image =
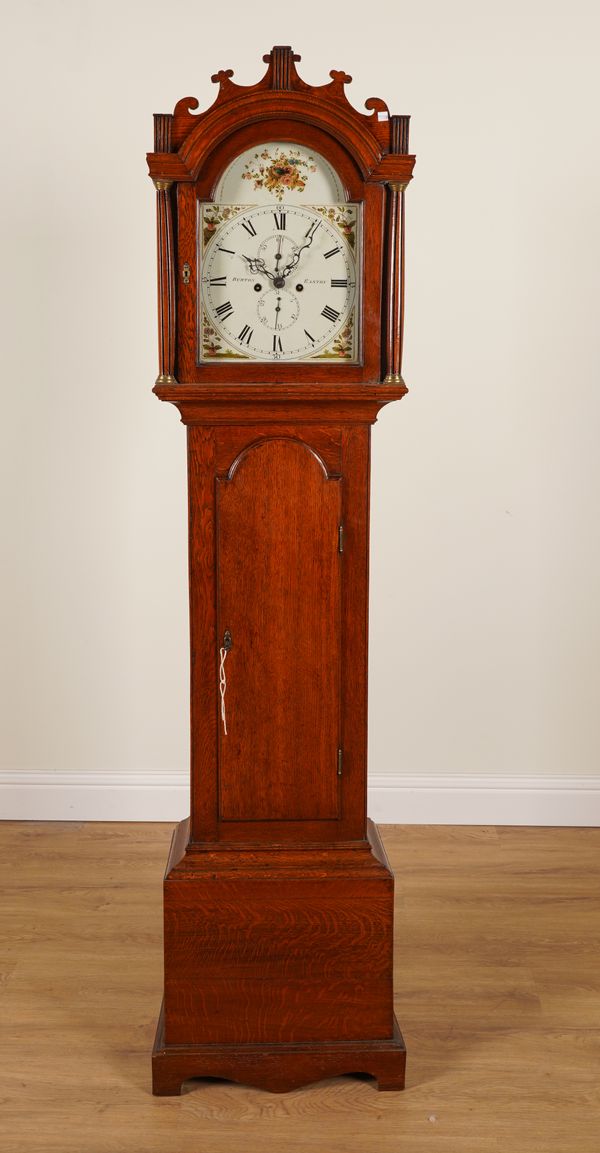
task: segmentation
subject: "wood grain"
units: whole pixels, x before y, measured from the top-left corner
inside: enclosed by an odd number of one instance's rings
[[[219,646],[228,632],[233,645],[226,659],[224,704],[227,727],[219,723],[218,769],[220,818],[225,821],[338,819],[339,811],[338,749],[341,741],[340,714],[340,601],[342,557],[337,544],[342,517],[340,476],[330,477],[318,455],[301,439],[277,436],[252,443],[235,458],[227,475],[217,481],[218,615]]]
[[[375,827],[369,824],[369,840],[340,847],[300,848],[286,852],[266,847],[244,852],[221,846],[210,851],[185,848],[186,831],[181,828],[173,841],[164,888],[165,930],[164,1038],[159,1048],[176,1047],[154,1059],[156,1092],[173,1083],[173,1069],[182,1070],[180,1080],[192,1074],[196,1062],[182,1068],[179,1045],[212,1045],[215,1062],[211,1071],[207,1053],[200,1053],[205,1071],[214,1075],[223,1067],[223,1045],[279,1044],[277,1084],[301,1084],[302,1062],[289,1043],[312,1042],[304,1074],[305,1082],[314,1079],[314,1057],[321,1062],[330,1043],[355,1040],[357,1046],[346,1050],[346,1071],[377,1072],[371,1064],[360,1065],[365,1043],[388,1041],[389,1057],[381,1071],[385,1080],[403,1088],[404,1050],[400,1042],[402,1060],[394,1071],[392,992],[393,947],[392,932],[393,877]],[[255,1052],[248,1067],[238,1055],[237,1068],[242,1080],[268,1085],[268,1079]],[[293,1069],[286,1068],[286,1056],[293,1056]]]
[[[192,840],[196,845],[214,842],[327,842],[364,839],[366,816],[366,726],[367,686],[369,425],[274,423],[271,403],[263,401],[263,422],[215,426],[191,425],[188,430],[192,773]],[[234,647],[226,660],[226,708],[233,725],[227,738],[223,733],[218,694],[219,651],[226,628],[232,632]],[[342,748],[342,776],[338,776],[337,748]],[[340,522],[344,533],[343,554],[338,551]]]
[[[330,876],[312,880],[290,875],[276,882],[263,870],[262,876],[215,882],[209,876],[201,883],[171,881],[165,900],[165,936],[169,959],[165,985],[166,1040],[169,1044],[234,1043],[240,1044],[391,1037],[391,886],[373,879],[367,884],[347,883],[342,887]]]
[[[308,1083],[346,1074],[354,1071],[365,1072],[376,1078],[378,1090],[396,1090],[404,1088],[406,1056],[403,1040],[395,1018],[393,1034],[389,1039],[370,1040],[302,1041],[279,1043],[202,1042],[198,1044],[183,1043],[172,1047],[165,1045],[164,1006],[159,1021],[153,1054],[153,1092],[160,1096],[180,1095],[185,1078],[221,1078],[251,1085],[275,1093],[287,1093]]]
[[[408,391],[403,382],[372,385],[351,385],[340,381],[334,384],[246,384],[230,385],[226,383],[214,385],[187,384],[167,385],[156,384],[153,390],[160,399],[175,404],[185,425],[255,425],[259,422],[322,424],[325,420],[331,423],[357,424],[374,423],[381,408],[388,403],[402,398]]]
[[[191,835],[193,840],[214,839],[217,834],[216,762],[218,703],[218,684],[215,670],[217,651],[217,637],[215,575],[216,540],[215,535],[215,433],[211,427],[193,426],[188,429],[189,600],[190,610],[190,676],[191,782]]]
[[[597,1153],[600,1112],[600,829],[383,827],[384,838],[397,878],[397,1008],[410,1049],[407,1090],[402,1094],[377,1094],[370,1079],[344,1076],[276,1096],[235,1083],[209,1080],[185,1084],[183,1097],[152,1098],[148,1060],[162,988],[161,872],[173,827],[148,824],[4,823],[0,824],[3,935],[0,949],[1,1085],[0,1151],[13,1153],[183,1153],[198,1147],[216,1153],[260,1153],[267,1143],[283,1153],[320,1149],[330,1153],[364,1153],[374,1147],[387,1153],[494,1153]]]

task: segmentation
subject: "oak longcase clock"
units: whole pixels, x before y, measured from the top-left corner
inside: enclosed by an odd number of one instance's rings
[[[408,153],[408,117],[390,116],[382,99],[369,99],[366,114],[353,109],[344,92],[350,77],[332,70],[330,83],[313,88],[299,77],[291,48],[277,47],[265,58],[266,76],[254,86],[237,86],[230,70],[218,72],[216,102],[202,114],[195,99],[181,99],[172,114],[155,116],[155,151],[147,156],[158,204],[159,398],[177,405],[188,433],[191,672],[191,815],[174,833],[164,882],[165,990],[153,1056],[154,1093],[176,1094],[186,1078],[217,1075],[280,1092],[339,1073],[371,1073],[382,1090],[404,1086],[405,1048],[392,1010],[393,878],[376,829],[366,816],[369,458],[370,430],[382,406],[407,392],[401,377],[404,195],[415,161]]]

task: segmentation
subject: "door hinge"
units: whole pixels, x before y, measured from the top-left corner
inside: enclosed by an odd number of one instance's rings
[[[338,550],[340,554],[344,552],[344,528],[343,524],[339,524],[338,529]]]
[[[338,778],[342,776],[343,752],[342,748],[338,748],[337,759],[337,772]]]

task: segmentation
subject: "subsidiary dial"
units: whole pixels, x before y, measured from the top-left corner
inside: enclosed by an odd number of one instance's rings
[[[276,280],[280,279],[285,268],[294,257],[298,247],[290,237],[281,232],[265,239],[258,247],[258,257],[264,262],[265,266],[273,272]],[[287,214],[278,213],[280,219],[286,220]]]
[[[262,295],[259,301],[257,311],[261,324],[271,331],[284,331],[296,324],[300,314],[300,303],[297,297],[284,289],[273,288]]]

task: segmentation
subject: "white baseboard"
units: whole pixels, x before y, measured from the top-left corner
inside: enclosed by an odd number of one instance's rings
[[[600,826],[600,777],[512,776],[465,776],[372,776],[369,781],[369,814],[377,823],[416,824],[555,826]]]
[[[408,776],[396,774],[372,776],[369,781],[369,815],[379,824],[458,824],[566,826],[600,826],[600,777],[571,777]],[[0,818],[16,820],[105,821],[177,821],[189,814],[189,789],[187,773],[160,771],[96,771],[82,772],[22,771],[0,771]]]
[[[106,821],[160,821],[171,822],[183,819],[189,812],[189,781],[187,773],[160,771],[44,771],[0,771],[0,818],[15,820]]]

